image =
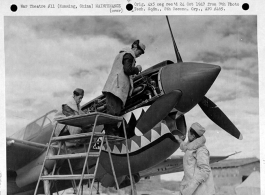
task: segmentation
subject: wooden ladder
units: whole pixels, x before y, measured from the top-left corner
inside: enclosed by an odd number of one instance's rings
[[[111,155],[111,151],[109,145],[109,141],[119,141],[126,140],[126,149],[128,165],[130,179],[132,191],[133,191],[133,182],[132,177],[129,157],[128,150],[128,143],[124,121],[122,117],[119,117],[97,112],[92,114],[81,115],[81,117],[88,117],[88,119],[91,115],[94,121],[93,127],[91,132],[71,135],[64,136],[54,137],[54,133],[56,129],[58,123],[55,126],[51,135],[48,145],[46,153],[37,184],[35,190],[34,195],[37,195],[38,189],[41,180],[44,184],[44,191],[46,195],[50,195],[50,181],[67,180],[71,180],[73,186],[74,192],[77,192],[77,195],[80,195],[82,191],[82,184],[83,180],[88,180],[90,188],[90,194],[92,194],[92,190],[96,177],[99,162],[99,158],[101,153],[103,144],[106,143],[108,153],[113,175],[115,181],[118,194],[120,194],[119,189],[119,184],[118,184]],[[96,126],[100,124],[104,124],[104,118],[108,123],[115,123],[122,122],[125,138],[115,136],[107,135],[103,133],[99,132],[95,132]],[[71,140],[79,140],[87,138],[85,139],[89,139],[89,143],[84,145],[86,152],[82,153],[68,154],[67,149],[65,142]],[[64,175],[56,174],[55,173],[56,168],[58,168],[57,164],[57,160],[61,160],[63,159],[67,160],[71,174]],[[70,159],[76,159],[78,158],[85,158],[81,174],[74,174]],[[89,156],[91,158],[97,158],[94,173],[91,174],[89,171],[88,160]],[[49,151],[53,142],[59,143],[58,150],[56,155],[49,155]],[[95,142],[95,138],[101,138],[100,148],[99,146],[99,152],[91,151],[92,146]],[[55,160],[55,163],[53,167],[52,171],[48,172],[45,167],[45,162],[48,160]],[[67,124],[68,119],[71,119],[71,121],[75,121],[78,116],[66,118],[62,121],[58,120],[58,122],[63,124]],[[64,154],[60,154],[62,148],[65,152]],[[76,185],[76,180],[79,180],[79,186]],[[88,121],[87,125],[91,125],[91,119],[90,122]],[[87,168],[87,173],[84,172]]]

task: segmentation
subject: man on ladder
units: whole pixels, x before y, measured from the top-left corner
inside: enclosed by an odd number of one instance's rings
[[[116,116],[120,116],[121,111],[126,102],[128,95],[132,94],[133,86],[132,75],[139,74],[142,70],[141,65],[135,66],[136,61],[135,59],[144,54],[145,50],[145,45],[136,40],[132,45],[131,48],[126,48],[120,51],[116,57],[112,66],[112,68],[102,92],[106,97],[107,114]],[[107,135],[118,135],[122,132],[117,132],[115,125],[111,124],[103,125]]]
[[[103,133],[95,132],[95,128],[97,125],[104,124],[104,120],[109,122],[114,123],[122,122],[125,138],[121,138],[114,136],[110,136],[112,140],[127,139],[124,122],[122,117],[117,117],[103,113],[97,113],[97,112],[82,116],[87,119],[82,118],[85,123],[84,125],[73,123],[67,123],[68,120],[73,121],[78,120],[78,115],[86,114],[80,110],[80,103],[84,95],[84,90],[78,88],[73,91],[73,97],[66,103],[61,105],[59,110],[55,116],[56,124],[52,133],[48,146],[45,157],[40,174],[35,190],[34,195],[36,195],[39,185],[41,179],[44,183],[44,191],[46,195],[50,195],[50,186],[49,182],[53,180],[72,180],[73,189],[77,190],[77,194],[80,195],[82,183],[83,179],[92,179],[92,183],[89,182],[90,186],[90,192],[92,195],[92,187],[95,181],[97,168],[99,163],[99,159],[103,144],[106,143],[113,175],[114,177],[117,189],[119,190],[119,186],[117,180],[113,164],[107,137]],[[57,167],[57,163],[54,164],[52,171],[45,168],[46,160],[60,160],[63,159],[67,159],[69,166],[71,174],[54,174]],[[80,153],[68,153],[67,148],[65,144],[70,141],[76,143],[80,143],[81,140],[88,138],[88,143],[83,147],[87,147],[84,152]],[[84,158],[84,163],[82,171],[82,174],[74,173],[70,160],[74,158]],[[95,137],[101,137],[102,141],[100,147],[99,152],[95,152],[91,151],[93,141]],[[92,158],[93,157],[97,159],[96,162],[94,173],[90,173],[88,163],[88,157]],[[59,143],[57,154],[53,155],[49,155],[50,146],[55,142]],[[131,180],[131,184],[133,184],[130,167],[127,141],[126,143],[127,157],[129,172]],[[84,134],[82,128],[89,127],[89,132]],[[78,189],[74,180],[79,180]],[[65,150],[63,154],[60,153],[61,149]],[[69,116],[76,116],[77,118],[73,117],[66,118]],[[102,121],[99,124],[98,121]],[[102,120],[97,120],[100,118]],[[61,121],[66,121],[65,123]]]

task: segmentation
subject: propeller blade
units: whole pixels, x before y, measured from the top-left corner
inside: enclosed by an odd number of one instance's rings
[[[177,60],[178,63],[183,62],[177,47],[173,34],[171,28],[168,17],[167,15],[166,17],[168,24],[170,30],[171,36],[173,43],[174,48]]]
[[[181,96],[182,96],[182,92],[178,90],[175,90],[171,92],[158,98],[148,109],[145,114],[141,116],[136,126],[137,129],[143,134],[150,130],[151,129],[158,123],[167,116],[169,112],[173,109],[178,102]]]
[[[243,138],[242,134],[240,132],[235,126],[229,119],[221,110],[218,106],[209,99],[206,97],[204,97],[202,101],[199,102],[199,105],[206,115],[215,123],[224,130],[230,134],[238,139],[242,140]]]

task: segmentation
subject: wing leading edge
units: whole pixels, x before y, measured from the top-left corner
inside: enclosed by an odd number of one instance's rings
[[[33,160],[40,156],[43,152],[47,150],[47,146],[43,144],[36,143],[27,141],[14,139],[10,138],[6,138],[6,142],[7,146],[6,148],[7,152],[7,160],[6,158],[7,164],[7,171],[11,170],[15,171],[26,165]]]
[[[151,168],[150,168],[139,173],[141,177],[146,177],[155,176],[159,175],[172,173],[179,172],[183,171],[183,156],[172,156],[171,158],[167,159]],[[237,154],[237,152],[230,155],[224,156],[211,156],[210,159],[210,164],[223,160],[233,155]]]

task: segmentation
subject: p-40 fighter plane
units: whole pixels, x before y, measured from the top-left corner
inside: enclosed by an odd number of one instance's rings
[[[159,172],[168,166],[165,160],[169,157],[179,148],[179,144],[175,139],[174,134],[185,135],[187,130],[185,119],[185,114],[198,104],[206,115],[215,123],[237,139],[242,139],[241,133],[222,111],[209,99],[205,95],[215,80],[221,70],[220,66],[208,64],[191,62],[182,62],[182,60],[177,47],[167,18],[177,59],[177,63],[167,60],[157,64],[149,68],[134,78],[134,91],[128,98],[122,113],[125,123],[128,140],[128,145],[131,168],[135,181],[138,182],[141,177],[147,177],[152,175],[180,171],[182,171],[182,158],[178,158],[172,161],[174,165],[170,171]],[[50,137],[53,129],[52,121],[56,111],[54,110],[27,125],[25,129],[19,131],[7,139],[7,188],[8,194],[33,194],[37,182],[39,177]],[[125,145],[125,141],[118,144],[110,143],[111,153],[117,178],[121,187],[125,186],[128,170]],[[101,183],[104,187],[113,187],[115,184],[108,158],[108,154],[104,145],[102,151],[96,176],[96,180]],[[106,108],[105,97],[102,95],[83,105],[82,110],[92,112],[105,112]],[[51,192],[58,191],[72,187],[71,181],[58,181],[55,185],[51,185]],[[84,163],[84,159],[71,159],[74,173],[80,173]],[[82,152],[85,147],[73,147],[68,149],[70,153]],[[69,168],[66,160],[61,166],[60,173],[68,172]],[[81,122],[86,115],[75,117],[66,117],[78,123]],[[48,160],[45,164],[45,168],[50,172],[53,162]],[[89,159],[88,165],[92,171],[96,161]],[[211,157],[211,162],[222,160],[228,156],[221,157]],[[97,126],[97,131],[102,131],[104,126]],[[39,193],[43,193],[42,189],[40,188]],[[96,145],[93,149],[97,149]]]

